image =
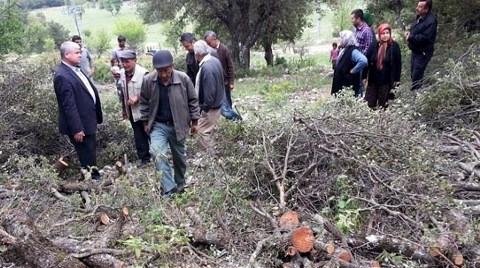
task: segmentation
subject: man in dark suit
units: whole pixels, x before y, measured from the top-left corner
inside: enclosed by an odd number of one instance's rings
[[[96,163],[96,138],[97,124],[101,124],[103,120],[100,100],[97,89],[95,87],[81,70],[79,66],[81,62],[81,49],[79,45],[71,41],[63,42],[60,48],[60,53],[62,61],[55,74],[54,81],[54,87],[58,105],[59,113],[59,119],[58,123],[60,133],[67,135],[74,146],[82,168],[90,170],[93,179],[99,179],[100,177]]]

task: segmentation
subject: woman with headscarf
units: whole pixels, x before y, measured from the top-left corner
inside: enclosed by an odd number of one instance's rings
[[[367,66],[367,59],[359,50],[356,38],[352,31],[345,30],[339,33],[340,39],[340,46],[342,48],[337,59],[337,64],[333,78],[331,94],[335,94],[345,87],[353,87],[355,93],[355,97],[361,97],[361,86],[360,88],[361,79],[360,74],[362,69]]]
[[[368,85],[365,97],[369,107],[374,108],[378,106],[385,108],[387,107],[389,95],[393,87],[399,85],[401,73],[401,52],[398,43],[393,40],[391,33],[391,27],[385,23],[379,26],[377,30],[378,37],[378,41],[372,44],[366,52],[366,56],[368,59]]]

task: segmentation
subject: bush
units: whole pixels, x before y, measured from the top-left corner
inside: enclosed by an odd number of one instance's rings
[[[42,54],[37,60],[17,61],[14,68],[10,62],[0,62],[0,108],[1,112],[0,121],[0,163],[7,161],[8,157],[15,154],[22,156],[42,155],[52,160],[56,160],[61,156],[72,155],[73,147],[65,136],[58,133],[57,105],[56,98],[53,88],[53,75],[59,61],[57,54]],[[136,159],[130,124],[126,121],[121,120],[121,109],[118,99],[112,91],[105,92],[100,90],[104,115],[104,123],[99,126],[99,142],[98,159],[99,165],[110,164],[116,160],[122,159],[125,154],[131,159]],[[96,77],[112,79],[110,72],[106,73],[107,65],[99,61]],[[77,163],[76,156],[72,156],[73,163]]]
[[[97,59],[95,62],[95,68],[94,81],[98,83],[113,83],[114,79],[110,69],[110,63],[107,63],[105,59],[101,58],[102,59]]]

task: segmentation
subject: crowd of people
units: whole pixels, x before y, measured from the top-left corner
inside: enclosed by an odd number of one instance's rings
[[[389,100],[393,98],[392,89],[400,85],[400,81],[402,66],[402,59],[400,46],[393,38],[392,27],[387,23],[378,24],[375,35],[372,16],[360,9],[354,9],[351,14],[351,21],[354,27],[353,31],[346,30],[339,33],[340,44],[333,43],[330,58],[334,71],[331,94],[335,95],[344,88],[353,87],[355,98],[364,98],[370,108],[387,108]],[[423,84],[425,70],[433,54],[437,28],[437,20],[432,11],[433,4],[431,0],[419,0],[416,9],[416,16],[408,31],[403,35],[411,52],[411,91],[418,90]],[[364,95],[363,88],[367,88]]]
[[[218,40],[215,31],[206,31],[203,40],[197,41],[193,34],[185,33],[180,38],[180,42],[188,52],[186,59],[187,73],[175,69],[173,56],[169,50],[158,50],[153,54],[152,64],[155,71],[150,73],[147,69],[139,65],[136,52],[126,46],[126,37],[121,35],[117,37],[118,45],[111,54],[111,69],[122,110],[123,119],[128,120],[132,128],[138,161],[137,168],[143,168],[153,161],[156,171],[161,174],[163,195],[167,197],[175,193],[182,193],[185,187],[186,157],[185,139],[190,135],[196,136],[198,148],[201,152],[215,154],[215,146],[211,135],[222,114],[226,119],[239,121],[243,118],[232,109],[231,91],[234,87],[234,72],[233,61],[229,49]],[[54,85],[59,111],[59,128],[61,133],[68,136],[75,148],[82,168],[89,171],[93,179],[100,179],[101,175],[96,167],[96,139],[97,125],[103,123],[102,108],[98,92],[92,79],[94,72],[93,58],[86,48],[81,47],[81,37],[75,35],[71,41],[64,42],[60,47],[61,63],[54,77]],[[169,152],[172,156],[173,169],[169,164]]]
[[[185,187],[186,157],[185,139],[190,135],[196,136],[198,150],[215,155],[215,147],[211,134],[221,116],[229,120],[241,121],[242,117],[232,107],[231,92],[234,88],[234,67],[230,50],[218,40],[215,32],[207,31],[199,42],[191,32],[180,36],[180,42],[187,51],[186,61],[187,73],[175,69],[173,56],[169,50],[158,50],[153,54],[152,64],[155,71],[151,72],[138,64],[136,52],[128,48],[125,35],[117,36],[118,46],[111,54],[111,71],[115,81],[117,94],[121,103],[123,119],[128,120],[132,127],[139,168],[143,168],[153,161],[156,171],[161,174],[163,196],[168,197],[173,194],[183,192]],[[331,93],[335,95],[346,88],[353,88],[356,98],[364,97],[370,108],[387,107],[391,89],[400,84],[401,70],[401,52],[399,44],[393,39],[391,25],[382,22],[374,32],[372,16],[356,8],[351,14],[351,20],[354,27],[353,31],[345,30],[339,33],[339,43],[333,43],[330,58],[334,71]],[[86,48],[82,47],[81,36],[73,36],[71,41],[64,42],[60,47],[61,63],[54,77],[54,87],[58,104],[58,124],[60,133],[68,136],[76,151],[81,167],[89,171],[94,179],[100,179],[101,175],[96,167],[96,139],[97,125],[103,122],[101,101],[93,80],[95,70],[93,58]],[[432,0],[418,1],[415,20],[404,36],[412,53],[411,60],[412,91],[421,87],[426,67],[433,54],[437,24],[435,16],[432,12]],[[169,162],[169,151],[172,156],[173,170]]]

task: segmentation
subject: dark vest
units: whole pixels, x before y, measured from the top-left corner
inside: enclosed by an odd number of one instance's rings
[[[348,87],[353,86],[354,90],[360,88],[360,73],[355,74],[351,74],[350,71],[355,67],[356,63],[352,62],[351,58],[353,50],[358,48],[355,46],[349,46],[345,48],[345,50],[341,58],[337,61],[337,65],[334,74],[333,78],[331,94],[334,94],[338,92],[344,87]]]

